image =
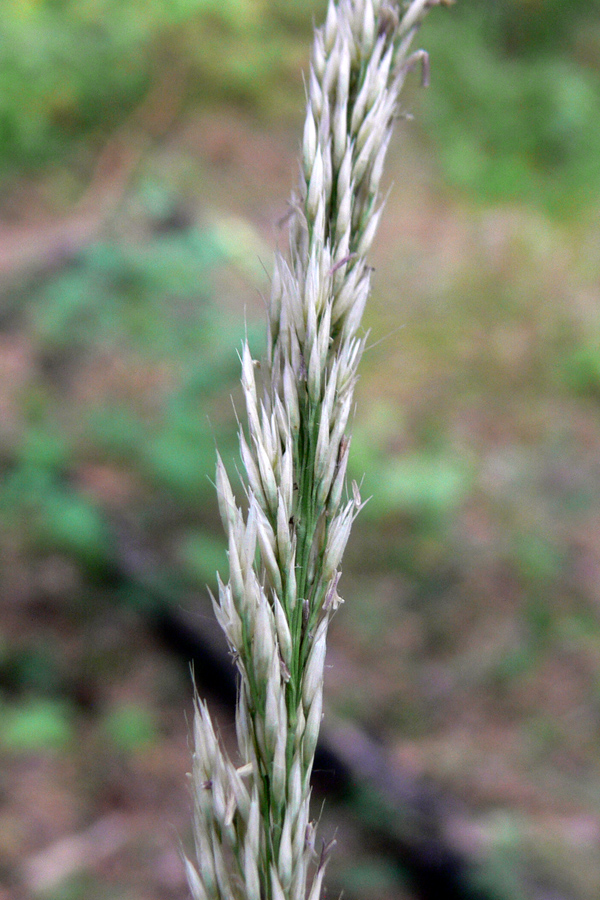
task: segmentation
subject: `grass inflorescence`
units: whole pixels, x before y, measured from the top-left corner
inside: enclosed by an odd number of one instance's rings
[[[259,368],[246,343],[240,354],[248,431],[239,430],[246,499],[243,510],[237,503],[222,461],[218,460],[216,485],[222,520],[228,536],[229,581],[220,581],[214,608],[239,669],[240,685],[236,719],[239,765],[233,765],[217,738],[205,703],[197,702],[194,766],[196,864],[187,863],[190,888],[195,899],[299,900],[319,898],[329,847],[315,855],[315,827],[310,818],[310,779],[322,714],[323,675],[328,622],[341,600],[337,591],[343,552],[362,501],[356,483],[347,497],[345,480],[350,444],[348,430],[358,366],[366,341],[359,331],[372,276],[367,257],[381,215],[380,182],[401,88],[408,72],[418,63],[426,71],[426,54],[410,51],[412,39],[432,0],[413,0],[402,5],[384,0],[331,0],[324,26],[316,31],[308,82],[300,183],[290,202],[289,253],[276,255],[269,307],[267,356]]]

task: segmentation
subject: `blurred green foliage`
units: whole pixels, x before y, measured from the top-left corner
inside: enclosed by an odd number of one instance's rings
[[[0,731],[0,748],[12,753],[27,753],[55,751],[60,752],[73,740],[74,732],[72,721],[72,712],[69,704],[59,700],[40,698],[32,698],[16,704],[3,703],[0,707],[0,714],[2,718],[2,727]]]
[[[450,517],[468,497],[473,487],[473,474],[465,461],[456,457],[448,446],[439,446],[440,431],[436,430],[431,441],[424,437],[414,450],[405,450],[399,455],[390,452],[388,443],[398,437],[397,411],[388,404],[380,402],[373,404],[365,418],[355,425],[352,437],[352,452],[350,460],[350,476],[360,483],[363,496],[370,498],[362,515],[375,523],[385,517],[399,517],[410,523],[413,530],[437,531],[443,530]]]
[[[102,723],[103,730],[117,749],[125,753],[133,753],[156,742],[157,738],[157,729],[151,710],[137,704],[130,703],[118,705],[107,712]]]
[[[589,337],[565,355],[561,362],[561,372],[562,380],[570,390],[579,395],[597,400],[600,396],[600,344],[598,340],[589,343]]]
[[[390,895],[398,895],[398,883],[401,878],[401,873],[395,865],[387,860],[372,857],[346,866],[341,875],[344,889],[350,896],[369,898]]]
[[[0,25],[0,127],[1,138],[0,175],[62,159],[82,137],[97,139],[111,132],[142,102],[149,89],[174,71],[184,73],[193,99],[206,102],[227,98],[256,104],[285,92],[285,82],[297,82],[299,49],[293,33],[301,25],[306,33],[316,6],[294,0],[86,0],[4,0]]]
[[[214,469],[216,439],[226,456],[233,457],[233,415],[221,415],[224,404],[231,410],[229,392],[237,380],[238,362],[234,348],[240,344],[245,324],[240,320],[223,329],[222,314],[213,303],[212,272],[228,260],[227,237],[215,227],[190,227],[157,233],[140,242],[106,241],[90,245],[65,266],[26,290],[27,300],[22,312],[46,370],[28,383],[21,399],[26,423],[20,434],[2,447],[5,458],[4,486],[0,503],[0,514],[5,524],[34,554],[61,553],[77,561],[88,572],[99,572],[109,563],[115,550],[112,526],[98,497],[78,485],[78,472],[88,464],[112,466],[129,480],[141,480],[148,505],[168,496],[168,506],[180,511],[173,514],[185,523],[179,529],[178,562],[194,581],[214,581],[216,564],[223,566],[223,548],[203,522],[213,523],[215,502],[209,476]],[[88,362],[95,360],[99,368],[94,396],[80,408],[77,400],[65,403],[65,383]],[[103,360],[109,360],[107,385],[103,385]],[[145,381],[157,377],[155,397]],[[145,530],[143,510],[136,527]],[[125,385],[133,377],[133,394]],[[110,371],[116,366],[117,376],[111,380]],[[249,339],[257,344],[250,328]]]
[[[325,0],[164,0],[115,2],[111,0],[6,0],[0,25],[0,132],[3,136],[0,158],[0,176],[78,157],[83,173],[89,166],[89,152],[138,108],[153,87],[176,72],[184,74],[186,106],[227,101],[252,107],[255,113],[281,116],[286,109],[298,110],[301,93],[300,69],[306,61],[312,21],[322,18]],[[489,201],[526,198],[559,212],[579,207],[600,193],[600,8],[588,0],[494,0],[461,0],[451,10],[428,17],[421,40],[432,56],[435,88],[423,99],[425,130],[434,143],[446,180]]]
[[[0,682],[12,691],[19,688],[29,693],[54,693],[60,690],[63,673],[61,669],[61,649],[57,642],[47,635],[42,639],[38,638],[26,646],[15,647],[12,643],[0,636]]]
[[[83,250],[73,263],[54,278],[42,283],[31,299],[31,314],[33,331],[48,353],[63,349],[73,352],[94,342],[105,346],[119,343],[139,350],[156,358],[174,353],[188,357],[197,351],[198,345],[207,343],[207,331],[203,307],[210,292],[210,269],[223,260],[223,253],[214,244],[211,232],[192,228],[180,232],[150,237],[141,244],[130,244],[120,241],[93,244]]]
[[[600,195],[600,5],[586,0],[547,0],[535,3],[524,0],[497,0],[493,3],[476,0],[461,0],[446,16],[431,16],[424,26],[422,40],[434,61],[435,90],[429,92],[424,102],[426,123],[447,179],[457,187],[470,189],[487,202],[510,199],[539,203],[556,212],[568,212]]]

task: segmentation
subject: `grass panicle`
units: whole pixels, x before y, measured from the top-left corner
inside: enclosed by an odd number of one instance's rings
[[[361,499],[357,486],[345,497],[345,477],[350,444],[348,430],[358,366],[366,341],[359,331],[372,276],[366,259],[381,213],[380,182],[401,88],[408,72],[418,63],[427,69],[423,51],[410,54],[411,43],[425,12],[439,0],[413,0],[400,6],[388,0],[330,0],[324,26],[316,31],[309,75],[300,182],[290,204],[289,253],[276,255],[268,315],[267,357],[259,368],[246,344],[241,352],[242,382],[247,414],[247,431],[239,431],[246,500],[243,510],[237,503],[222,461],[218,459],[216,484],[221,517],[228,537],[229,581],[221,582],[213,606],[237,665],[240,685],[236,716],[239,761],[234,766],[218,740],[204,702],[196,702],[194,772],[196,862],[186,864],[193,900],[318,900],[330,847],[315,855],[315,829],[310,817],[310,779],[322,714],[322,692],[328,621],[341,601],[337,591],[343,554]]]

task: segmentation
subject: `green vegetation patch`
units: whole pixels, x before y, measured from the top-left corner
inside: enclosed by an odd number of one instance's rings
[[[41,698],[33,698],[21,704],[5,704],[1,709],[2,726],[0,730],[0,746],[7,751],[14,753],[29,752],[55,752],[63,750],[71,743],[74,733],[71,710],[64,701]]]

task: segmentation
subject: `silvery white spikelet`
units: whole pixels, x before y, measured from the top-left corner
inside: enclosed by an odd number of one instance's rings
[[[221,460],[217,464],[217,494],[229,545],[229,582],[221,583],[214,607],[239,669],[240,683],[236,722],[240,762],[236,768],[220,745],[204,703],[196,703],[194,773],[196,863],[186,862],[189,885],[194,900],[318,900],[329,848],[316,857],[309,808],[311,771],[321,721],[323,676],[328,619],[340,602],[337,589],[343,552],[361,502],[355,485],[350,499],[343,500],[349,442],[347,432],[357,368],[365,344],[358,332],[371,281],[366,259],[380,216],[379,186],[400,90],[408,70],[424,58],[422,52],[409,55],[410,43],[427,8],[444,0],[413,0],[400,5],[389,0],[330,0],[325,25],[316,32],[310,70],[299,189],[292,201],[289,255],[276,257],[269,310],[267,355],[257,387],[257,367],[246,344],[240,356],[249,434],[240,433],[240,449],[246,477],[247,512],[238,507]]]

